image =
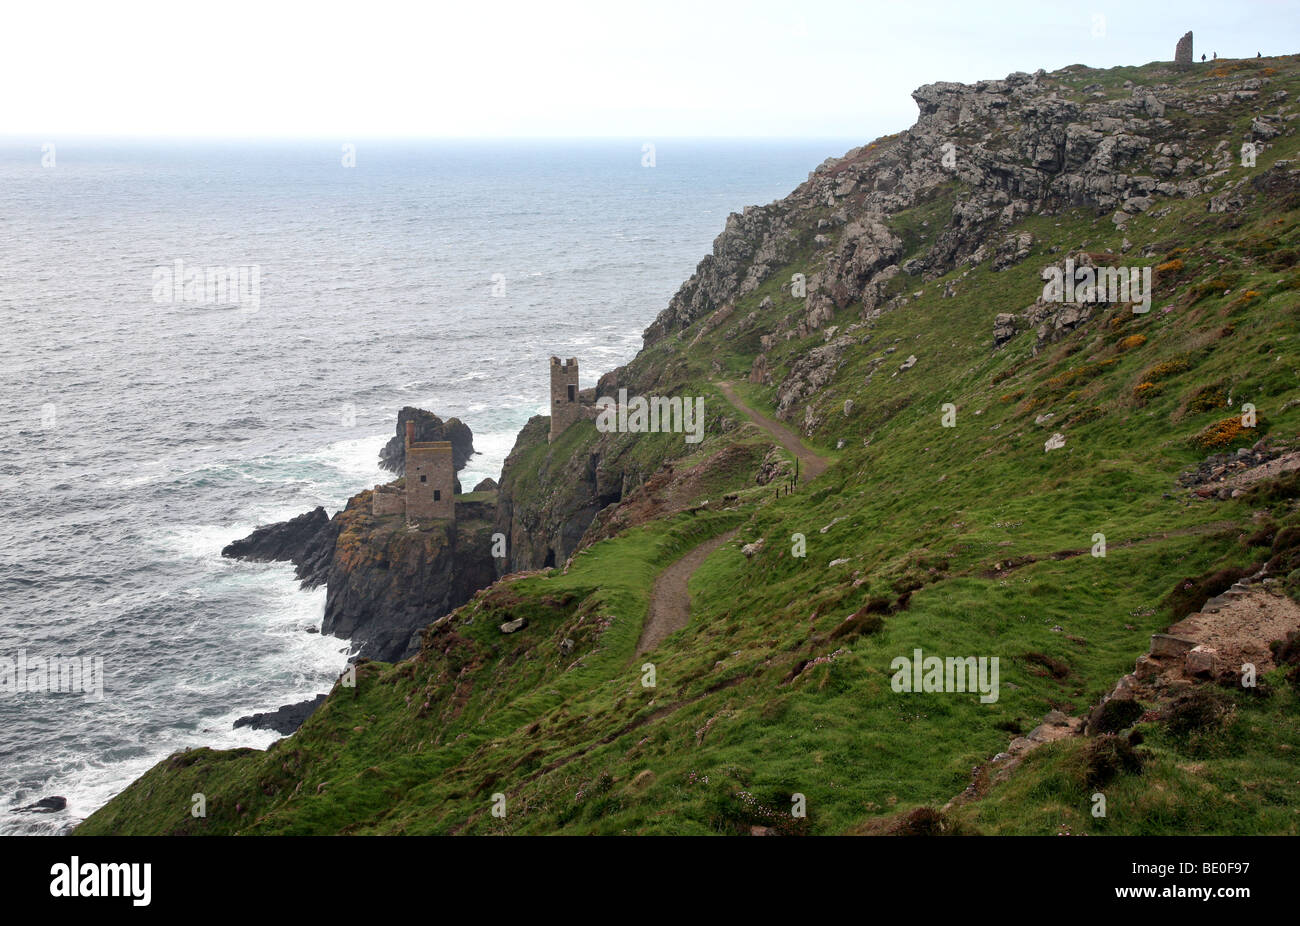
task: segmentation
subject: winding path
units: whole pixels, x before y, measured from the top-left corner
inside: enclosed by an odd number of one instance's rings
[[[800,469],[801,481],[807,482],[818,477],[825,471],[829,464],[828,460],[808,449],[796,434],[783,424],[767,418],[746,405],[728,381],[715,383],[727,400],[761,429],[776,440],[800,461]]]
[[[738,530],[732,530],[700,544],[665,569],[656,579],[651,591],[648,613],[636,651],[638,657],[655,648],[670,634],[685,627],[689,619],[690,607],[689,578],[711,553],[736,536]]]
[[[651,591],[649,609],[636,650],[638,657],[656,648],[666,637],[687,625],[690,613],[689,579],[709,555],[736,536],[739,530],[733,530],[698,545],[664,570],[656,579]],[[801,480],[806,482],[819,477],[826,469],[830,462],[806,447],[795,433],[785,426],[758,413],[743,402],[728,382],[718,382],[718,387],[728,401],[799,460]]]

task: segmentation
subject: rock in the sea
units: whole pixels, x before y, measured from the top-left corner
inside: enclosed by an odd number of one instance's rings
[[[292,562],[297,568],[297,575],[304,585],[313,587],[322,581],[334,549],[337,529],[323,508],[319,507],[287,521],[259,527],[246,537],[228,544],[221,552],[224,557],[261,562],[283,561]]]
[[[433,413],[407,405],[399,413],[395,434],[380,451],[380,467],[400,475],[404,474],[406,421],[415,422],[415,438],[416,442],[435,441],[449,441],[452,445],[454,470],[460,471],[474,453],[472,432],[468,426],[455,417],[445,421]]]
[[[61,796],[50,796],[41,799],[34,803],[21,808],[19,812],[34,813],[54,813],[59,812],[65,809],[67,804],[66,798]]]
[[[474,492],[491,491],[497,491],[498,487],[498,483],[493,479],[489,477],[480,481],[473,489]]]
[[[234,728],[248,727],[263,730],[273,730],[287,736],[297,730],[326,700],[327,694],[319,694],[314,699],[283,706],[274,711],[253,714],[241,717],[234,722]]]

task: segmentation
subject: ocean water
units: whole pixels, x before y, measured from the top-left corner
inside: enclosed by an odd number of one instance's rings
[[[325,592],[300,592],[288,566],[222,560],[220,548],[257,526],[323,505],[333,513],[355,492],[387,479],[376,460],[403,404],[462,418],[473,430],[478,454],[459,476],[467,489],[486,476],[496,477],[521,425],[545,409],[549,355],[580,358],[583,387],[636,353],[643,330],[708,250],[729,212],[785,195],[825,158],[843,153],[857,141],[656,141],[654,167],[644,167],[642,141],[359,142],[350,168],[338,142],[235,143],[57,140],[34,140],[0,140],[0,652],[0,684],[21,656],[103,659],[102,693],[0,690],[0,833],[55,833],[94,810],[158,760],[186,746],[267,746],[276,733],[232,729],[234,719],[326,691],[347,660],[348,642],[318,633]],[[236,304],[188,299],[165,281],[180,260],[182,268],[244,268],[250,297]],[[46,816],[16,812],[48,794],[67,797],[68,811]]]

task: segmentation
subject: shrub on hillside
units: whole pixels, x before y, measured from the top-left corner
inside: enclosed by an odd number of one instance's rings
[[[888,835],[897,836],[938,836],[965,835],[964,829],[940,810],[927,806],[916,808],[906,814],[888,829]]]
[[[747,788],[736,791],[716,790],[711,799],[711,822],[718,831],[748,835],[753,827],[766,827],[780,835],[795,836],[809,834],[809,817],[795,817],[785,808],[791,806],[791,795],[794,789],[769,789],[761,795],[757,795]]]
[[[1145,381],[1140,383],[1134,388],[1133,393],[1134,398],[1138,405],[1144,405],[1153,398],[1161,394],[1163,390],[1163,386],[1152,382]]]
[[[1095,736],[1083,749],[1082,758],[1085,782],[1089,788],[1103,787],[1121,773],[1139,774],[1142,769],[1144,758],[1126,738],[1110,733]]]
[[[1269,573],[1276,576],[1286,576],[1300,568],[1300,528],[1292,526],[1278,531],[1274,537],[1271,549],[1271,556],[1266,566]]]
[[[1271,506],[1300,497],[1300,470],[1293,470],[1275,478],[1261,481],[1247,490],[1246,500],[1250,505],[1258,507]]]
[[[1187,400],[1187,410],[1192,413],[1200,413],[1227,407],[1228,395],[1225,386],[1220,383],[1199,387]]]
[[[1150,367],[1141,375],[1140,380],[1149,383],[1156,383],[1185,371],[1190,367],[1186,359],[1176,358],[1174,359],[1160,362]]]
[[[1194,304],[1209,296],[1219,296],[1232,288],[1241,279],[1241,273],[1234,271],[1229,271],[1217,275],[1201,283],[1195,284],[1189,288],[1190,302]]]
[[[1040,652],[1027,652],[1024,657],[1027,662],[1041,667],[1055,679],[1065,679],[1070,673],[1069,665]]]
[[[1265,265],[1271,270],[1277,272],[1294,267],[1300,260],[1300,252],[1295,248],[1282,248],[1271,252],[1263,257]]]
[[[1231,711],[1231,703],[1226,695],[1216,689],[1206,686],[1198,686],[1174,699],[1165,712],[1162,719],[1166,730],[1173,736],[1182,738],[1209,733],[1218,729]]]
[[[1229,303],[1228,309],[1234,309],[1243,308],[1253,303],[1259,299],[1261,294],[1257,291],[1252,289],[1248,289]]]
[[[1256,567],[1239,567],[1233,566],[1210,571],[1197,578],[1186,578],[1180,581],[1170,593],[1162,600],[1162,605],[1169,608],[1175,621],[1200,610],[1209,599],[1225,592],[1237,581],[1258,571]]]
[[[1090,380],[1109,367],[1119,362],[1117,357],[1106,360],[1071,368],[1047,380],[1046,387],[1053,392],[1064,392],[1067,388]]]
[[[1199,451],[1218,451],[1230,448],[1236,444],[1253,443],[1262,432],[1263,416],[1257,416],[1255,427],[1248,428],[1244,426],[1242,415],[1234,415],[1211,424],[1190,439],[1192,446]]]
[[[881,610],[873,611],[871,602],[865,607],[847,617],[830,632],[830,639],[834,640],[842,637],[854,635],[870,635],[878,632],[884,627],[884,621],[880,616]],[[883,603],[883,611],[889,611],[889,602],[885,599],[875,599]]]
[[[1074,425],[1085,424],[1102,418],[1105,414],[1105,410],[1099,406],[1090,406],[1079,411],[1070,416],[1067,420],[1067,424]]]
[[[1140,704],[1134,699],[1111,698],[1102,704],[1096,716],[1094,727],[1098,733],[1118,733],[1132,726],[1142,715],[1144,711]]]
[[[1285,639],[1270,643],[1270,648],[1275,662],[1281,667],[1289,667],[1285,677],[1295,691],[1300,695],[1300,631],[1293,631],[1288,633]]]

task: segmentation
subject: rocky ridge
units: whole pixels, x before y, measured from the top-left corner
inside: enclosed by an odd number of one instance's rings
[[[1056,72],[1012,73],[1002,80],[928,83],[913,93],[920,115],[911,128],[824,162],[787,198],[731,215],[709,254],[643,334],[647,348],[671,338],[703,317],[730,318],[735,303],[797,257],[807,262],[804,306],[763,331],[762,322],[747,317],[747,329],[759,325],[762,348],[750,377],[756,382],[772,382],[775,374],[766,354],[777,342],[804,337],[826,325],[837,310],[856,304],[864,324],[920,295],[898,291],[909,282],[922,284],[964,266],[989,261],[996,272],[1027,258],[1034,236],[1008,228],[1022,218],[1081,207],[1105,214],[1121,229],[1134,214],[1161,209],[1161,202],[1215,192],[1209,211],[1233,211],[1247,198],[1273,188],[1300,189],[1300,173],[1283,161],[1264,177],[1231,181],[1226,177],[1239,151],[1220,135],[1188,125],[1212,123],[1247,105],[1256,112],[1248,141],[1259,155],[1299,116],[1283,91],[1270,92],[1268,76],[1178,81],[1179,71],[1169,64],[1166,81],[1126,82],[1118,99],[1095,83],[1077,91],[1068,81],[1079,65]],[[780,416],[794,419],[803,401],[832,379],[844,349],[864,336],[852,326],[805,353],[778,382]],[[1037,328],[1042,343],[1059,337],[1088,319],[1092,305],[1034,304],[1018,320],[1011,312],[997,316],[994,339],[1000,345],[1026,325]],[[890,223],[899,212],[947,197],[952,199],[930,237],[909,242]],[[796,298],[800,281],[781,283]]]

